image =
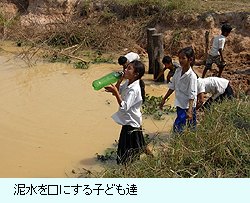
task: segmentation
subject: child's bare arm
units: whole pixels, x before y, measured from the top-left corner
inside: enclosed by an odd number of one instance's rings
[[[192,120],[193,116],[192,115],[192,108],[194,100],[195,99],[190,99],[189,102],[189,108],[187,114],[187,118],[188,120]]]
[[[123,100],[122,99],[116,86],[112,84],[109,86],[104,87],[106,92],[111,92],[113,96],[114,95],[115,96],[120,107],[121,107],[121,104]]]
[[[219,51],[222,63],[223,62],[225,62],[222,52],[222,49],[217,50]]]
[[[167,83],[169,83],[172,76],[169,76],[168,74],[167,79]]]
[[[162,100],[159,106],[159,107],[162,111],[163,104],[164,106],[165,101],[174,91],[175,90],[169,89],[168,91]]]
[[[203,105],[204,101],[204,92],[203,92],[199,94],[198,94],[197,98],[197,102],[196,109],[197,110]]]
[[[156,79],[153,79],[153,81],[157,81],[160,77],[160,76],[164,74],[164,70],[160,72]]]

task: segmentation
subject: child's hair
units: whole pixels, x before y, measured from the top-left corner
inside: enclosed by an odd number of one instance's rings
[[[164,56],[163,60],[162,58],[162,62],[163,64],[168,63],[166,64],[172,63],[172,58],[168,56]]]
[[[141,79],[145,72],[145,66],[141,61],[135,60],[129,63],[133,64],[134,69],[134,73],[139,73],[139,74],[135,80],[139,80],[138,79],[140,80],[141,94],[143,101],[144,103],[145,99],[145,83]]]
[[[127,62],[127,58],[124,56],[120,56],[118,59],[119,66],[120,65],[122,65],[126,63]]]
[[[180,54],[182,52],[186,55],[188,59],[193,58],[193,60],[190,64],[190,65],[192,68],[195,62],[195,57],[193,49],[190,47],[184,47],[186,48],[182,48],[179,52],[178,54]]]
[[[227,32],[225,33],[230,33],[232,29],[232,28],[230,24],[223,24],[221,28],[221,32],[223,33]]]

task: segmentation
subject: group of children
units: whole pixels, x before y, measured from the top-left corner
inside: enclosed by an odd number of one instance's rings
[[[220,37],[215,37],[211,53],[207,56],[206,66],[202,74],[202,78],[198,78],[197,74],[192,70],[195,60],[194,50],[190,47],[185,47],[178,52],[179,64],[171,61],[173,60],[169,57],[164,57],[162,61],[165,67],[163,70],[155,80],[155,81],[163,74],[166,69],[170,69],[167,79],[169,89],[159,105],[159,108],[162,109],[166,99],[175,91],[175,105],[177,109],[177,116],[173,125],[173,131],[179,134],[182,133],[184,126],[188,125],[194,129],[196,128],[196,110],[202,107],[209,108],[209,104],[214,100],[221,100],[226,97],[229,98],[235,97],[227,79],[215,77],[204,78],[207,70],[211,69],[212,63],[216,63],[219,68],[219,76],[221,76],[222,71],[225,66],[225,61],[222,55],[222,50],[224,46],[225,42],[224,38],[228,36],[232,29],[229,25],[222,25],[222,33]],[[118,63],[123,66],[124,73],[114,86],[114,84],[105,87],[105,91],[113,94],[116,98],[119,107],[117,112],[112,117],[117,124],[122,125],[118,146],[117,155],[117,164],[125,164],[139,157],[138,155],[142,152],[152,155],[144,140],[144,139],[141,127],[142,119],[140,108],[145,98],[145,84],[141,79],[145,72],[145,65],[139,60],[140,58],[138,54],[132,52],[119,58]],[[208,99],[204,105],[202,105],[204,101],[204,93],[212,92],[212,97]],[[215,50],[216,50],[219,57],[214,56]],[[123,79],[127,80],[122,84]]]

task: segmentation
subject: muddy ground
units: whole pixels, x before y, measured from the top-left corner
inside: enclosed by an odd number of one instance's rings
[[[250,7],[250,3],[235,3],[229,10],[198,13],[193,12],[183,13],[176,11],[172,12],[164,10],[158,5],[138,3],[127,5],[111,2],[96,1],[87,4],[85,1],[75,0],[63,1],[59,0],[53,1],[24,0],[20,1],[12,0],[3,0],[0,4],[1,11],[6,19],[10,20],[15,18],[12,23],[2,23],[0,29],[0,37],[3,39],[10,39],[18,41],[26,41],[31,42],[34,47],[49,42],[56,42],[53,45],[68,47],[77,47],[70,53],[78,56],[79,49],[92,49],[100,52],[122,54],[132,51],[138,52],[143,57],[147,57],[147,28],[156,28],[157,32],[163,34],[164,44],[164,54],[172,56],[176,60],[177,53],[179,49],[185,46],[191,46],[195,50],[196,58],[196,64],[194,68],[198,74],[202,73],[207,50],[205,40],[205,33],[209,30],[209,50],[211,46],[213,38],[220,33],[220,29],[223,23],[230,23],[234,29],[227,39],[226,45],[224,51],[224,55],[227,65],[221,77],[228,78],[235,92],[243,91],[249,93],[250,79],[250,13],[248,9]],[[218,70],[215,65],[212,71],[209,71],[206,76],[216,76]],[[211,5],[217,1],[202,1]]]

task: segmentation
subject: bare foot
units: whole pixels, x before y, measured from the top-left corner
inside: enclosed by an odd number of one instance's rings
[[[146,154],[150,156],[154,157],[152,153],[149,148],[150,147],[146,147]]]

